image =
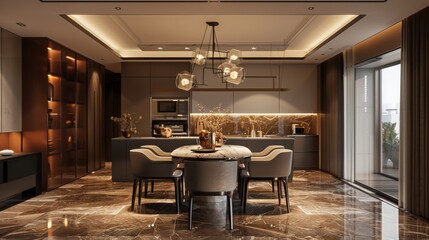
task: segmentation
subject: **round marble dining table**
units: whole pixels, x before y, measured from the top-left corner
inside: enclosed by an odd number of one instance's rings
[[[174,158],[192,160],[214,160],[218,159],[227,160],[234,160],[251,157],[251,151],[246,147],[238,145],[224,145],[220,147],[216,147],[214,150],[201,149],[200,145],[187,145],[180,147],[171,152],[171,156]]]

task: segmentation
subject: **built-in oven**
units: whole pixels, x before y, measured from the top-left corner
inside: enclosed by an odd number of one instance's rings
[[[152,98],[151,102],[152,114],[152,119],[165,118],[188,118],[189,108],[189,102],[187,98],[185,99],[179,99],[181,98],[173,99],[160,99]]]
[[[167,127],[171,129],[172,131],[172,135],[175,136],[187,136],[188,134],[188,121],[184,119],[183,120],[173,119],[154,119],[156,120],[152,120],[152,135],[155,137],[162,137],[162,129]]]

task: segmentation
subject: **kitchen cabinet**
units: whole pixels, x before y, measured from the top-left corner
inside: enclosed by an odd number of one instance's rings
[[[88,173],[87,163],[88,159],[87,144],[87,59],[80,55],[46,38],[23,38],[23,103],[23,118],[22,131],[24,152],[42,152],[42,185],[44,191],[56,188]]]
[[[319,169],[319,136],[315,135],[289,135],[288,137],[295,139],[294,154],[294,169],[300,170],[304,169]]]
[[[234,100],[233,92],[221,91],[193,91],[192,94],[192,98],[191,105],[192,113],[201,113],[199,106],[202,106],[205,110],[206,113],[213,110],[217,107],[221,106],[221,110],[225,110],[224,112],[233,112],[233,98]]]
[[[281,65],[281,76],[280,87],[288,90],[279,93],[280,99],[280,113],[317,113],[317,99],[318,95],[317,90],[317,66],[313,64],[291,64],[289,65]]]
[[[17,153],[11,156],[0,156],[0,201],[24,192],[29,193],[34,196],[35,195],[39,195],[41,192],[41,153]]]
[[[234,92],[234,113],[279,113],[279,92],[265,91],[247,91],[243,92]]]
[[[0,29],[0,47],[1,45],[0,54],[0,82],[1,80],[0,88],[1,104],[0,127],[0,132],[17,132],[21,131],[22,121],[22,94],[21,90],[22,80],[22,70],[21,37],[14,34],[3,29]]]

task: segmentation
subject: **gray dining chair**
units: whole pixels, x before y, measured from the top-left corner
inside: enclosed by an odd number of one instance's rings
[[[277,149],[282,149],[286,148],[282,145],[269,145],[266,147],[261,151],[259,152],[252,152],[251,158],[252,157],[265,157],[274,150]],[[245,158],[247,159],[242,159],[242,160],[239,164],[238,175],[239,179],[238,184],[239,182],[238,189],[240,199],[242,199],[242,195],[241,197],[242,191],[242,185],[241,172],[243,169],[247,169],[248,162],[250,161],[250,158]],[[272,192],[274,192],[274,181],[272,178],[271,182],[272,188]]]
[[[166,157],[171,157],[171,153],[169,152],[164,151],[159,147],[156,145],[142,145],[141,148],[144,148],[149,149],[157,155],[159,156]]]
[[[175,161],[176,167],[176,169],[184,170],[184,166],[183,162],[176,161],[178,160],[171,157],[171,152],[166,152],[156,145],[142,145],[141,148],[149,149],[155,154],[160,157],[167,158],[168,158],[171,160]],[[145,197],[147,197],[148,182],[146,179],[145,184]],[[155,191],[154,190],[154,182],[152,179],[151,184],[151,192]],[[183,188],[183,181],[181,181],[182,185],[182,190]]]
[[[246,208],[248,193],[248,186],[250,180],[260,180],[275,179],[277,180],[278,196],[279,205],[281,205],[281,184],[285,185],[284,186],[285,195],[287,211],[290,211],[289,197],[288,190],[288,178],[292,172],[292,167],[293,151],[288,149],[276,149],[266,156],[262,157],[252,157],[246,169],[241,172],[242,181],[243,189],[242,198],[243,212],[246,212]]]
[[[184,160],[185,168],[186,172],[185,177],[185,185],[189,194],[190,199],[189,208],[189,218],[188,220],[189,230],[192,230],[192,220],[194,196],[198,195],[209,196],[219,196],[226,195],[227,199],[227,213],[229,211],[229,224],[231,231],[233,228],[233,207],[232,202],[233,192],[237,185],[237,162],[233,160],[224,160],[220,159],[216,160],[211,160],[205,159],[203,160]]]
[[[150,149],[139,148],[130,150],[130,158],[132,173],[134,178],[131,207],[131,210],[134,210],[134,206],[136,194],[136,189],[138,185],[138,204],[141,205],[141,195],[142,181],[157,179],[170,179],[174,181],[175,186],[175,190],[176,208],[178,214],[180,211],[181,196],[180,191],[180,184],[179,182],[183,174],[183,172],[175,167],[175,163],[169,158],[156,156]],[[145,186],[145,192],[147,192],[147,186]]]

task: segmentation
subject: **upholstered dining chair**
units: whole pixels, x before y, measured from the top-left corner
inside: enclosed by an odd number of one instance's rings
[[[282,149],[286,148],[282,145],[269,145],[266,147],[261,151],[259,152],[252,152],[252,156],[250,157],[265,157],[274,150],[277,149]],[[242,198],[241,193],[242,195],[242,187],[241,182],[242,184],[241,177],[241,172],[242,170],[247,168],[247,164],[250,160],[250,158],[246,158],[248,159],[244,159],[239,163],[238,168],[238,175],[239,179],[238,184],[239,182],[238,191],[240,196],[240,200]],[[272,190],[274,193],[274,180],[271,181],[272,186]]]
[[[189,217],[188,222],[189,230],[192,230],[192,220],[194,196],[198,195],[209,196],[219,196],[226,195],[227,199],[227,213],[229,211],[229,224],[231,231],[233,228],[233,207],[232,203],[233,191],[235,190],[237,183],[237,162],[233,160],[225,160],[221,159],[213,160],[203,159],[205,160],[184,160],[185,168],[186,172],[185,177],[185,185],[189,194],[190,199],[189,204]]]
[[[248,192],[248,186],[250,180],[258,180],[275,179],[277,180],[278,196],[279,205],[281,205],[281,184],[283,183],[284,187],[287,211],[289,212],[290,208],[288,190],[288,178],[292,172],[292,167],[293,151],[288,149],[275,149],[270,153],[266,156],[262,157],[252,157],[248,163],[247,170],[242,170],[241,174],[242,180],[243,189],[242,198],[243,212],[246,212],[246,208]]]
[[[142,181],[157,179],[170,179],[174,181],[175,187],[175,191],[176,209],[178,214],[180,211],[181,196],[180,191],[180,184],[179,182],[183,174],[181,170],[176,169],[174,162],[169,158],[164,157],[160,157],[156,155],[149,149],[140,148],[130,150],[130,157],[132,172],[134,179],[132,196],[131,209],[134,210],[134,206],[137,186],[138,186],[138,204],[141,205],[141,191]]]
[[[161,149],[161,148],[156,145],[142,145],[141,148],[144,148],[149,149],[157,155],[159,156],[166,157],[171,157],[171,153],[170,152],[166,152]]]
[[[142,145],[141,148],[149,149],[155,154],[160,157],[164,157],[173,160],[171,156],[171,152],[166,152],[156,145]],[[175,162],[176,166],[176,169],[184,170],[184,166],[183,162]],[[145,181],[145,197],[147,197],[147,193],[148,183],[149,182]],[[151,184],[151,190],[153,193],[154,189],[154,182],[152,179]],[[182,187],[183,189],[183,185],[182,183]],[[183,181],[180,182],[183,183]]]

